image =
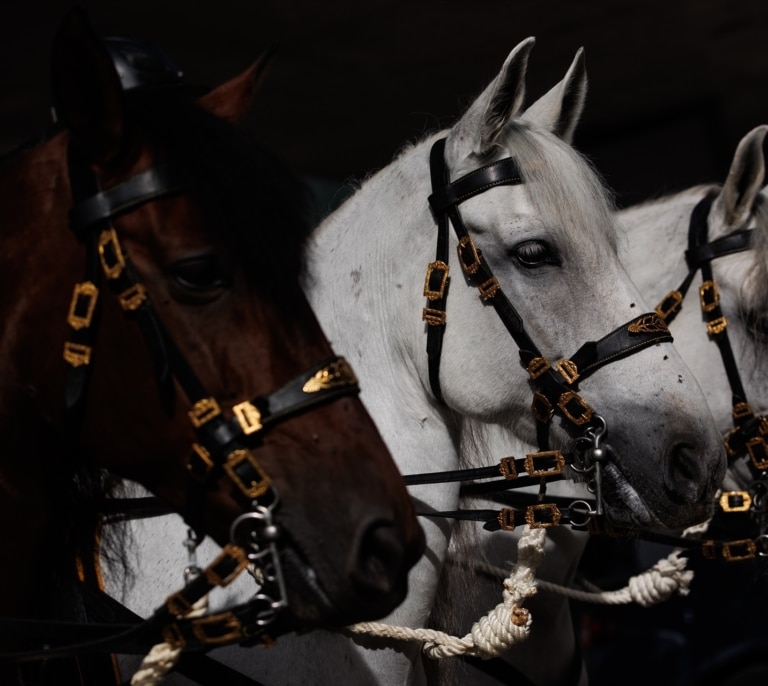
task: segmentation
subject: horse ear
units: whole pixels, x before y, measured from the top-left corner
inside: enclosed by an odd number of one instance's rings
[[[482,154],[486,152],[494,145],[507,124],[520,110],[525,94],[525,76],[529,54],[535,43],[535,38],[529,37],[514,48],[505,61],[498,75],[468,109],[455,126],[451,135],[452,139],[463,142],[468,139],[475,153]]]
[[[584,54],[584,49],[580,48],[577,52],[571,65],[563,80],[556,85],[527,109],[521,118],[537,124],[543,128],[552,132],[568,143],[572,142],[574,132],[583,111],[587,89],[587,77]]]
[[[274,47],[264,52],[252,65],[238,76],[214,89],[199,99],[200,106],[215,115],[234,123],[242,121],[252,105],[254,96],[268,72],[268,68],[275,51]]]
[[[744,225],[748,220],[765,176],[765,162],[763,144],[768,128],[766,124],[754,129],[744,136],[738,145],[726,180],[719,195],[712,206],[713,224],[730,231]]]
[[[57,118],[69,129],[73,138],[92,162],[105,165],[115,160],[124,148],[126,127],[125,118],[124,97],[119,76],[105,47],[93,30],[84,12],[78,8],[68,13],[53,40],[51,60],[51,85]]]

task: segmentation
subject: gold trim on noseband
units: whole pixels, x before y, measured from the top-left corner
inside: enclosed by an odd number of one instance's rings
[[[656,312],[644,316],[628,325],[627,330],[631,333],[668,333],[669,329],[663,317]]]
[[[317,372],[309,379],[305,383],[302,389],[304,393],[310,394],[341,387],[357,385],[358,381],[350,365],[342,357],[326,367]]]

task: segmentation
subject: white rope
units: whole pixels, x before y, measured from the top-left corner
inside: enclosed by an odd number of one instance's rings
[[[165,641],[154,646],[144,658],[141,665],[131,679],[130,686],[156,686],[162,683],[165,677],[178,661],[182,652],[181,648],[175,648]],[[206,595],[196,602],[189,613],[184,617],[192,618],[204,615],[208,609],[208,596]]]
[[[423,642],[422,650],[429,658],[438,659],[459,655],[469,655],[488,659],[504,653],[513,645],[527,639],[532,622],[531,614],[523,605],[524,600],[536,593],[535,571],[543,558],[546,533],[544,528],[532,529],[526,525],[518,543],[518,562],[508,575],[504,574],[502,602],[474,623],[469,633],[461,638],[430,629],[401,627],[375,622],[360,623],[346,628],[347,633],[363,634],[392,639]]]
[[[607,605],[618,605],[635,603],[647,607],[666,601],[674,594],[685,595],[689,593],[694,571],[686,569],[687,559],[680,556],[682,549],[676,549],[643,573],[630,577],[627,584],[624,588],[612,591],[605,591],[585,580],[579,583],[588,590],[577,589],[538,579],[536,583],[540,590],[583,602]],[[709,520],[697,525],[691,526],[683,532],[682,536],[688,538],[697,536],[706,531],[709,524]],[[486,564],[476,564],[476,568],[493,576],[504,578],[507,573],[504,569]]]

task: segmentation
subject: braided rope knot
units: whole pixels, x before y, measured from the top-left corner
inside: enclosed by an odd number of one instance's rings
[[[131,679],[130,686],[157,686],[163,682],[165,677],[177,663],[182,653],[181,648],[175,648],[165,641],[153,646],[149,652],[144,658],[140,666]],[[198,600],[186,616],[188,618],[203,616],[208,611],[208,596],[206,595]]]
[[[543,558],[546,533],[544,528],[532,529],[526,525],[518,544],[518,562],[503,582],[502,602],[473,624],[469,633],[461,638],[431,629],[400,627],[374,622],[367,622],[347,627],[346,632],[354,634],[366,634],[384,638],[423,642],[422,652],[433,660],[460,655],[469,655],[487,659],[501,655],[514,645],[528,638],[532,622],[531,614],[523,605],[524,600],[537,593],[535,571]]]
[[[675,551],[667,557],[660,560],[647,571],[639,575],[630,578],[628,582],[628,589],[631,599],[642,606],[646,607],[668,600],[675,592],[687,596],[694,572],[685,569],[686,565],[686,559],[680,557],[679,551]]]

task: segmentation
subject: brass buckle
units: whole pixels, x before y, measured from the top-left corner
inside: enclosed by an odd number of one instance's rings
[[[758,470],[764,470],[768,469],[768,445],[765,440],[765,439],[760,436],[755,436],[746,442],[746,448],[753,464]]]
[[[515,518],[516,510],[506,507],[501,509],[497,515],[497,520],[502,530],[507,531],[513,531],[515,528]]]
[[[518,473],[514,456],[501,458],[499,465],[499,470],[503,477],[508,480],[513,480],[518,477]]]
[[[353,386],[357,385],[358,381],[351,367],[344,358],[339,358],[327,366],[317,372],[310,378],[305,383],[302,388],[303,392],[309,394],[329,390],[340,387]]]
[[[531,360],[527,366],[527,370],[532,380],[539,377],[552,367],[549,362],[545,357],[536,357]]]
[[[147,289],[142,283],[136,283],[118,295],[119,304],[124,311],[136,311],[147,299]]]
[[[67,341],[64,345],[63,356],[64,360],[73,367],[77,367],[89,364],[92,348],[86,345]]]
[[[526,522],[530,528],[534,529],[541,528],[548,528],[560,525],[561,513],[558,507],[552,503],[543,503],[534,505],[527,506],[525,517]],[[551,517],[551,521],[543,521],[537,518],[537,513],[548,513]]]
[[[256,499],[265,493],[269,487],[271,482],[269,478],[249,450],[242,449],[232,450],[224,466],[225,470],[239,490],[249,499]],[[256,473],[257,479],[251,479],[249,484],[245,483],[237,472],[236,467],[246,461]]]
[[[662,320],[666,320],[669,316],[679,309],[683,301],[683,295],[677,290],[673,290],[668,293],[656,307],[655,311]]]
[[[565,459],[562,453],[558,450],[551,450],[549,451],[543,451],[526,455],[524,464],[526,472],[532,477],[543,477],[557,475],[563,472],[565,465]],[[554,465],[540,468],[536,468],[536,461],[554,461]]]
[[[701,310],[706,313],[713,311],[719,305],[719,295],[716,283],[712,280],[709,280],[702,283],[699,289],[700,302]]]
[[[97,302],[99,290],[91,281],[84,282],[75,284],[67,318],[67,322],[72,329],[78,330],[86,328],[90,326]]]
[[[720,507],[723,511],[728,513],[735,512],[744,512],[749,510],[752,503],[752,499],[750,495],[747,491],[724,491],[719,500]]]
[[[562,359],[557,363],[556,368],[561,375],[569,385],[572,385],[580,376],[577,365],[569,359]]]
[[[479,293],[482,300],[488,300],[494,297],[500,289],[500,285],[496,277],[493,276],[486,281],[478,286]]]
[[[551,419],[554,413],[554,409],[548,399],[541,393],[537,391],[533,395],[533,399],[531,407],[531,412],[536,420],[542,423],[548,423]]]
[[[580,426],[590,421],[593,413],[592,409],[575,391],[566,391],[561,395],[557,405],[564,415],[576,426]],[[577,402],[580,406],[581,410],[581,414],[577,416],[571,413],[567,405],[573,401]]]
[[[205,578],[211,586],[220,587],[224,587],[231,583],[249,564],[248,559],[244,551],[238,547],[231,544],[226,544],[222,551],[204,571]],[[223,563],[227,559],[233,561],[236,566],[230,573],[223,577],[215,571],[215,568]]]
[[[207,397],[196,401],[191,410],[187,412],[194,427],[199,428],[212,419],[221,414],[220,408],[216,400],[212,397]]]
[[[111,280],[118,279],[125,267],[125,260],[119,242],[117,235],[113,227],[102,231],[98,240],[98,251],[102,268],[106,277]]]
[[[711,321],[707,322],[707,330],[710,335],[717,335],[723,332],[727,327],[727,320],[723,315]]]
[[[752,410],[750,405],[746,402],[739,402],[734,404],[732,408],[732,416],[734,420],[742,419],[748,417],[752,414]]]
[[[263,427],[261,420],[261,413],[250,401],[244,401],[232,407],[234,415],[238,422],[244,434],[249,435],[261,430]]]
[[[470,276],[474,275],[479,269],[481,265],[480,256],[471,236],[465,234],[459,241],[457,248],[458,258],[464,272]],[[463,252],[467,249],[471,258],[471,264],[465,261]]]
[[[756,546],[753,540],[749,539],[743,539],[727,542],[722,544],[722,555],[725,560],[729,561],[740,561],[754,558],[756,553]]]
[[[197,481],[202,483],[206,481],[215,464],[210,455],[210,452],[203,446],[197,443],[193,443],[192,448],[194,455],[198,460],[198,464],[203,466],[200,468],[196,468],[192,461],[193,457],[187,462],[186,467],[192,477]]]
[[[194,635],[202,643],[206,645],[220,645],[234,642],[242,637],[242,625],[239,619],[233,613],[229,612],[222,615],[215,615],[208,617],[195,618],[191,621]],[[207,627],[219,627],[222,633],[213,634],[207,630]]]
[[[450,267],[445,262],[438,260],[428,264],[424,284],[423,295],[430,301],[438,300],[444,297],[449,274]],[[430,289],[430,284],[434,272],[441,272],[441,278],[438,290]]]
[[[446,322],[446,311],[432,308],[424,308],[422,314],[422,320],[427,322],[428,325],[444,325]]]

